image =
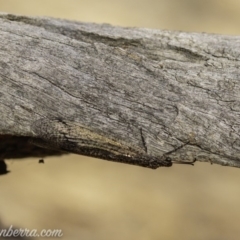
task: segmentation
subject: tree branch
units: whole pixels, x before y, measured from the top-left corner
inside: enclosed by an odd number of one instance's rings
[[[36,156],[42,157],[69,152],[153,168],[168,166],[176,162],[208,161],[217,164],[240,167],[240,69],[240,37],[208,34],[175,32],[133,28],[125,28],[47,18],[35,18],[0,14],[0,153],[0,159],[31,157]]]

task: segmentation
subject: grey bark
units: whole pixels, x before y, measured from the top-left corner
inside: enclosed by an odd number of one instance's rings
[[[204,161],[224,165],[240,167],[240,69],[240,37],[197,33],[190,33],[144,29],[115,27],[105,24],[101,25],[48,18],[36,18],[17,16],[1,13],[0,18],[0,147],[0,158],[19,158],[35,156],[46,156],[60,154],[62,150],[117,161],[117,156],[139,157],[140,161],[133,160],[133,164],[153,167],[145,163],[153,159],[159,159],[159,166],[166,165],[170,162],[183,162]]]

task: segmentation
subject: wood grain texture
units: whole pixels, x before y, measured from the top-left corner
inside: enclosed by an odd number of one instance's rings
[[[52,123],[52,119],[60,119],[77,129],[80,124],[91,132],[98,136],[98,150],[100,154],[96,157],[103,158],[103,150],[110,149],[105,139],[111,139],[118,148],[118,154],[138,153],[146,159],[158,159],[159,163],[180,162],[206,161],[223,165],[240,167],[240,122],[239,118],[240,110],[240,37],[194,33],[177,32],[132,28],[125,28],[47,18],[35,18],[0,14],[0,133],[1,138],[0,149],[0,158],[8,158],[38,156],[39,150],[43,156],[58,154],[62,151],[81,153],[82,148],[71,150],[55,144],[55,148],[35,147],[35,152],[28,140],[23,147],[17,147],[21,144],[18,138],[43,139],[42,132],[33,127],[39,120]],[[12,137],[16,151],[7,151],[6,136]],[[75,142],[80,141],[82,133],[72,132],[69,138],[73,137]],[[50,137],[58,133],[51,123],[47,130],[54,128],[56,132],[50,134],[48,143],[54,145],[55,140]],[[90,141],[88,147],[92,146]]]

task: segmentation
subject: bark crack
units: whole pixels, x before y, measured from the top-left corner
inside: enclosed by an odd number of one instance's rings
[[[140,133],[142,142],[142,144],[146,153],[148,152],[147,145],[145,139],[143,135],[143,131],[141,127],[140,129]]]
[[[190,141],[187,142],[181,145],[170,151],[166,153],[163,154],[165,155],[169,155],[176,152],[180,149],[184,147],[189,144],[190,144]]]

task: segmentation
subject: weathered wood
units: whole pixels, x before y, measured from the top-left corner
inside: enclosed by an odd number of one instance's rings
[[[175,162],[207,161],[219,164],[240,167],[240,69],[240,37],[197,33],[189,33],[132,28],[124,28],[47,18],[33,18],[0,13],[0,158],[17,158],[61,154],[61,150],[117,161],[127,162],[148,167],[168,166]]]

